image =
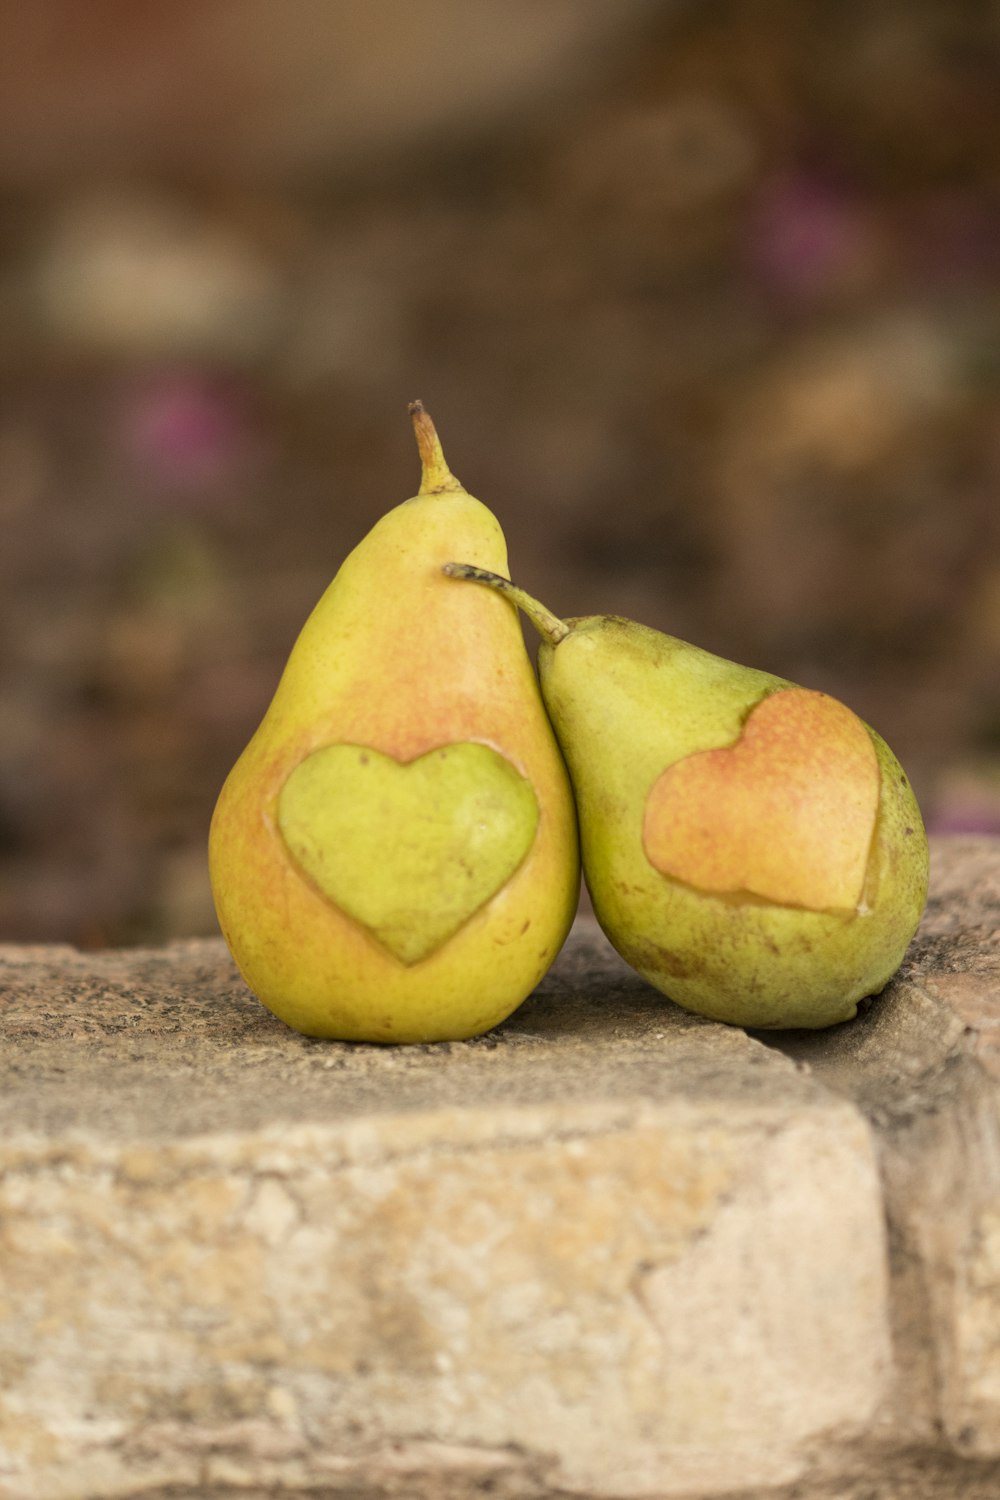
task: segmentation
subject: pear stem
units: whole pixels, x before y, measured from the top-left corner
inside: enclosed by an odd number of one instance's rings
[[[525,613],[538,632],[549,645],[556,646],[570,634],[572,627],[551,613],[547,608],[509,580],[493,572],[468,564],[450,562],[443,565],[442,571],[448,576],[487,585],[511,600]]]
[[[419,399],[409,403],[408,410],[412,421],[422,466],[422,477],[419,492],[421,495],[459,490],[463,488],[448,467],[435,426]]]

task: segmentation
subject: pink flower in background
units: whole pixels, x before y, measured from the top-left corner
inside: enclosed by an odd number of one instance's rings
[[[808,300],[846,282],[854,282],[858,271],[870,260],[873,247],[872,229],[864,208],[849,191],[821,175],[802,171],[773,178],[765,185],[750,218],[750,259],[760,278],[781,294],[794,299]]]
[[[1000,799],[991,801],[984,797],[981,801],[948,802],[934,810],[927,820],[928,831],[934,835],[981,835],[1000,836]]]
[[[121,394],[119,417],[123,445],[131,460],[157,487],[191,495],[208,492],[225,485],[243,468],[255,444],[243,398],[231,384],[200,372],[144,377]]]
[[[932,799],[927,820],[928,831],[934,834],[969,835],[1000,835],[1000,762],[991,757],[966,766],[954,765],[946,768],[940,778]]]

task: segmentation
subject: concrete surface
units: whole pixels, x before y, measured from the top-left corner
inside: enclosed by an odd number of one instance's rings
[[[995,1499],[1000,1483],[1000,842],[957,840],[935,845],[931,907],[901,974],[854,1022],[827,1032],[750,1035],[685,1015],[637,979],[583,921],[540,990],[500,1029],[469,1043],[398,1049],[310,1041],[289,1031],[248,996],[219,940],[94,955],[56,948],[0,948],[0,1496],[7,1500],[308,1495],[314,1497],[747,1497],[783,1500]]]

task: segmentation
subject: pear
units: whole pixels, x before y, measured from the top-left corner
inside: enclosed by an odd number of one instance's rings
[[[379,1042],[423,1042],[470,1037],[499,1023],[533,989],[556,955],[573,920],[580,887],[575,808],[565,768],[541,701],[514,604],[482,590],[457,590],[441,576],[441,564],[458,550],[488,569],[506,570],[505,540],[493,513],[466,492],[447,467],[434,426],[419,402],[410,407],[423,470],[419,494],[384,515],[344,562],[302,629],[262,722],[222,787],[210,827],[209,865],[219,924],[239,969],[258,998],[289,1025],[311,1036]]]
[[[754,1028],[823,1027],[854,1017],[858,1000],[881,989],[898,967],[924,910],[929,852],[918,805],[906,776],[885,742],[837,699],[729,661],[624,618],[593,616],[562,621],[505,579],[454,563],[445,572],[490,586],[518,603],[542,635],[538,664],[543,697],[568,765],[578,807],[585,876],[598,920],[617,951],[645,978],[679,1004],[706,1017]]]

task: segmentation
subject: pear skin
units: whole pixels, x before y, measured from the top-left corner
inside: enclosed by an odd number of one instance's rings
[[[853,1018],[859,1000],[882,989],[900,964],[925,906],[929,853],[919,808],[905,773],[881,737],[838,701],[755,669],[742,667],[669,636],[618,617],[596,616],[561,621],[502,579],[492,585],[519,601],[543,635],[538,661],[543,697],[569,768],[578,809],[585,876],[599,923],[617,950],[646,979],[680,1005],[715,1020],[757,1028],[822,1027]],[[450,573],[484,583],[475,570],[452,565]]]
[[[441,574],[442,564],[458,550],[491,569],[506,570],[506,546],[497,519],[450,474],[428,415],[416,402],[411,409],[424,471],[419,494],[384,515],[344,562],[299,634],[264,719],[222,787],[209,832],[209,864],[219,924],[245,980],[261,1001],[289,1025],[310,1036],[379,1042],[424,1042],[471,1037],[499,1023],[534,988],[557,954],[574,917],[580,882],[575,810],[564,763],[547,720],[513,603],[482,590],[456,590]]]

